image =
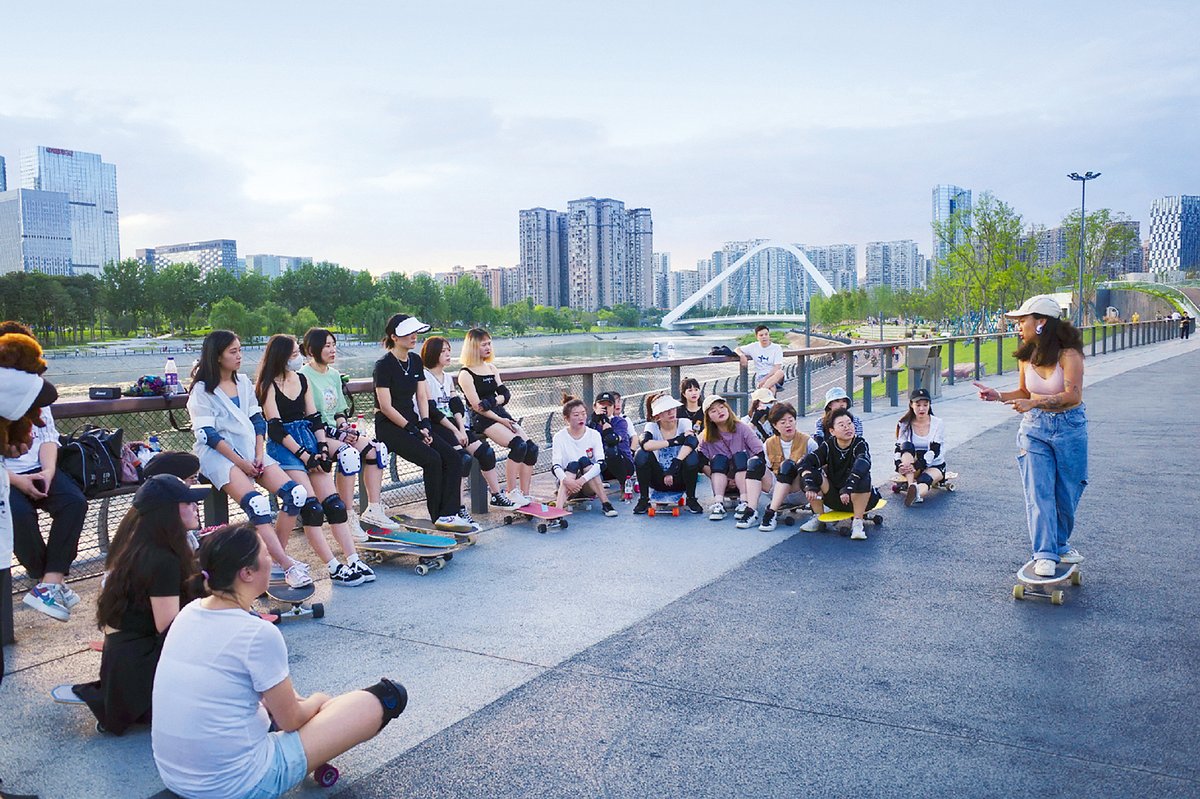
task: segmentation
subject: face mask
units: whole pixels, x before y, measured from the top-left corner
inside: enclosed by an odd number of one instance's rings
[[[302,357],[297,357],[289,360],[287,363],[287,367],[289,371],[298,371],[305,363],[305,359]]]

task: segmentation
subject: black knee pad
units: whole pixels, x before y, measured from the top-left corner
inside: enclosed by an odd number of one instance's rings
[[[683,461],[683,465],[685,469],[698,472],[702,464],[701,455],[696,451],[692,451]]]
[[[922,473],[917,479],[917,483],[925,484],[927,486],[932,487],[934,481],[932,476],[927,473]]]
[[[540,450],[537,444],[531,441],[527,442],[525,456],[523,460],[524,464],[532,466],[536,465],[537,463]]]
[[[722,454],[718,454],[713,457],[710,462],[711,472],[724,474],[728,472],[730,462],[728,457]]]
[[[748,479],[761,480],[765,477],[766,469],[766,460],[760,456],[754,456],[748,460],[746,470]]]
[[[647,450],[641,449],[635,455],[634,459],[635,469],[641,469],[648,465],[655,456]]]
[[[689,434],[684,437],[683,446],[691,447],[694,451],[698,447],[699,443],[698,439],[694,434]]]
[[[348,511],[346,505],[339,495],[335,493],[325,498],[321,503],[322,508],[326,519],[332,524],[338,524],[348,522]]]
[[[301,508],[299,514],[303,525],[316,527],[322,525],[325,519],[325,515],[321,502],[314,497],[309,497]]]
[[[469,452],[464,449],[457,450],[460,458],[461,471],[464,476],[469,474],[474,457]]]
[[[565,472],[577,477],[582,472],[584,467],[581,466],[580,461],[570,461],[563,467]]]
[[[387,726],[390,721],[400,716],[404,711],[407,705],[408,697],[405,687],[401,684],[384,677],[378,683],[362,689],[378,698],[383,711],[383,718],[380,730]]]
[[[906,442],[901,445],[899,450],[901,454],[907,453],[915,456],[916,452],[915,448],[912,442]]]
[[[494,450],[485,440],[476,450],[473,457],[478,461],[481,471],[487,472],[495,468],[497,464],[497,458]]]
[[[785,459],[781,464],[777,474],[778,478],[781,483],[788,484],[794,482],[799,473],[799,468],[797,464],[790,459]]]
[[[862,493],[870,490],[871,486],[870,479],[870,462],[864,458],[857,458],[852,466],[850,478],[848,480],[845,488],[851,493]]]
[[[742,452],[738,452],[734,454],[733,461],[734,472],[742,472],[747,470],[749,461],[749,457],[748,453]]]
[[[509,456],[512,461],[519,463],[524,463],[529,442],[522,437],[518,436],[512,439],[509,444]]]
[[[586,456],[579,459],[577,462],[578,469],[577,474],[581,474],[593,465],[595,462]]]

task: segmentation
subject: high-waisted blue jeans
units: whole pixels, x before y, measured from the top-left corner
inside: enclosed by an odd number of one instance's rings
[[[1074,525],[1076,509],[1088,479],[1087,460],[1087,421],[1085,405],[1063,412],[1052,412],[1034,409],[1024,414],[1017,436],[1019,450],[1017,461],[1023,484],[1028,524],[1034,559],[1048,559],[1057,562],[1070,548],[1069,541]]]

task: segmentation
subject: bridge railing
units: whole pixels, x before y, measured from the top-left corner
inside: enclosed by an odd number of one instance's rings
[[[560,411],[563,393],[591,402],[603,390],[622,394],[625,416],[637,426],[644,421],[643,402],[647,394],[666,389],[676,396],[682,377],[695,377],[705,392],[727,395],[740,414],[747,411],[750,375],[733,359],[722,357],[687,358],[541,367],[505,371],[502,376],[513,394],[509,408],[542,449],[537,469],[548,470],[551,459],[549,442],[564,423]],[[1014,334],[986,334],[982,335],[824,346],[785,350],[786,381],[779,398],[792,402],[801,414],[810,415],[823,411],[825,390],[836,385],[854,391],[856,408],[867,403],[863,388],[870,376],[870,398],[887,395],[897,405],[908,384],[907,349],[942,344],[939,384],[1011,371],[1015,366],[1010,353],[1015,347]],[[123,429],[125,441],[145,440],[155,434],[164,450],[191,450],[194,440],[184,396],[59,402],[52,407],[61,433],[74,433],[89,425]],[[131,505],[132,494],[91,501],[71,579],[96,575],[102,571],[109,533]],[[1178,337],[1178,322],[1149,321],[1093,326],[1083,330],[1086,355],[1095,356]],[[423,502],[423,480],[417,468],[396,458],[384,486],[384,502],[392,507]],[[374,434],[374,406],[371,380],[351,380],[352,414],[361,414],[360,428]],[[14,567],[14,591],[28,588],[22,568]],[[246,518],[239,506],[229,503],[228,512],[232,522]],[[486,500],[472,484],[474,502]],[[44,533],[48,531],[49,517],[40,513]]]

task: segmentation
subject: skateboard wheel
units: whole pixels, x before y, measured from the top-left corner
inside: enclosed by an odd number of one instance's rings
[[[879,515],[874,515],[870,520],[877,526],[881,527],[883,524],[883,517]]]
[[[447,553],[444,555],[442,559],[447,562],[451,561],[454,553],[450,552],[452,553]]]
[[[789,527],[794,525],[796,520],[793,516],[788,515],[783,518],[784,524]]]
[[[420,576],[424,576],[428,574],[429,568],[423,564],[418,564],[414,569],[415,573]]]
[[[436,570],[442,570],[445,566],[445,561],[438,557],[433,563],[433,568]]]
[[[548,528],[546,524],[538,524],[537,529],[538,533],[542,533],[543,534],[547,532]]]
[[[955,485],[951,483],[945,483],[944,487],[947,492],[954,492],[956,489]]]
[[[899,494],[902,490],[902,489],[899,484],[893,484],[892,487],[892,492],[896,494]]]
[[[323,764],[316,769],[313,773],[314,780],[322,787],[328,788],[333,786],[338,781],[340,774],[339,770],[330,764]]]
[[[1051,603],[1055,605],[1062,605],[1064,600],[1063,590],[1056,590],[1051,593]]]
[[[648,516],[653,517],[657,515],[656,512],[656,508],[652,506],[647,511]]]
[[[505,516],[504,519],[504,524],[509,525],[513,524],[514,522],[514,517],[510,516]]]
[[[1082,579],[1082,574],[1077,570],[1071,574],[1070,582],[1073,586],[1077,586],[1081,585]]]
[[[568,521],[564,518],[565,519],[560,519],[559,529],[567,529],[569,525]]]
[[[312,614],[314,619],[320,619],[324,617],[324,607],[323,603],[312,603],[311,608]]]
[[[1024,585],[1018,585],[1013,586],[1012,593],[1014,599],[1019,600],[1023,600],[1025,593],[1025,589]]]

